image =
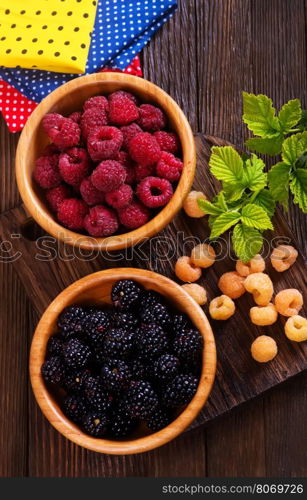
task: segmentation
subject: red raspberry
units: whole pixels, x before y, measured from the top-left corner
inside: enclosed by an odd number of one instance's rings
[[[142,130],[136,123],[131,123],[130,125],[124,126],[120,128],[121,131],[123,135],[123,149],[129,150],[128,149],[130,140],[137,134],[143,131]]]
[[[35,168],[34,173],[34,178],[37,183],[44,189],[48,189],[56,187],[60,185],[62,180],[59,172],[58,163],[59,155],[55,154],[50,156],[43,156],[37,159]]]
[[[159,145],[156,139],[149,132],[143,132],[136,135],[130,140],[129,145],[129,153],[133,160],[142,165],[152,165],[158,162],[160,158],[161,154],[161,150]]]
[[[139,201],[134,201],[129,205],[119,210],[118,213],[121,224],[130,229],[135,229],[145,224],[149,220],[150,214],[149,210],[143,205]]]
[[[138,120],[138,123],[141,127],[144,130],[153,132],[162,129],[166,126],[166,119],[165,115],[161,109],[157,107],[150,104],[142,104],[139,109],[140,116]]]
[[[117,160],[118,161],[125,167],[126,173],[126,177],[125,182],[128,184],[133,184],[135,181],[135,164],[128,154],[124,151],[120,151],[118,155]]]
[[[155,168],[154,165],[145,166],[143,165],[136,165],[135,170],[135,177],[136,181],[139,181],[145,178],[146,177],[153,175],[154,173]]]
[[[117,231],[118,227],[118,222],[117,217],[114,211],[101,205],[94,206],[96,207],[91,208],[89,214],[85,217],[84,224],[85,228],[90,235],[94,237],[104,237],[109,236],[113,234]]]
[[[109,106],[107,98],[103,96],[95,96],[86,100],[83,107],[84,111],[88,109],[96,108],[102,108],[105,112],[109,112],[108,111]]]
[[[110,192],[105,195],[105,199],[108,205],[115,209],[120,209],[130,204],[133,198],[133,191],[130,185],[126,184],[122,184],[118,189]]]
[[[52,143],[46,145],[43,151],[42,156],[51,156],[55,154],[59,154],[60,152],[56,145]]]
[[[60,173],[64,181],[73,186],[78,188],[81,182],[87,175],[89,171],[90,167],[90,160],[86,150],[81,148],[76,148],[76,147],[68,150],[60,155],[59,162],[59,167]]]
[[[91,180],[93,184],[97,189],[106,193],[113,191],[120,187],[125,181],[126,177],[126,171],[123,165],[117,161],[112,160],[108,160],[100,163],[93,172],[91,176]]]
[[[154,136],[159,144],[162,151],[166,151],[174,154],[175,153],[179,150],[180,146],[180,142],[178,137],[176,133],[172,132],[158,131],[154,133]]]
[[[86,140],[91,132],[98,127],[107,126],[108,122],[106,111],[101,108],[88,108],[83,114],[81,120],[81,125],[82,137]]]
[[[109,159],[115,159],[117,156],[121,147],[123,141],[123,137],[121,131],[115,127],[108,126],[104,126],[95,129],[89,134],[87,143],[88,151],[93,161],[99,161]]]
[[[62,150],[63,149],[72,147],[78,144],[80,140],[80,128],[77,123],[72,120],[68,118],[65,118],[61,115],[56,113],[52,113],[44,116],[42,123],[43,128],[46,133],[52,140],[57,147]]]
[[[139,113],[137,106],[132,98],[126,92],[122,91],[112,93],[109,97],[109,118],[112,123],[118,125],[126,125],[138,119]]]
[[[173,189],[171,184],[168,180],[157,177],[146,177],[148,178],[143,179],[137,187],[137,195],[144,205],[151,208],[155,208],[163,206],[167,204],[171,198],[173,194]]]
[[[82,113],[81,111],[77,111],[72,113],[71,113],[68,118],[72,120],[76,123],[79,124],[81,123]]]
[[[176,158],[173,154],[163,151],[160,159],[158,163],[156,168],[156,172],[158,176],[166,179],[172,182],[178,181],[181,175],[183,167],[183,163],[180,159]]]
[[[84,229],[84,218],[88,212],[88,208],[84,201],[80,200],[76,198],[70,198],[64,200],[60,205],[58,209],[58,214],[57,214],[59,222],[63,224],[66,227],[72,230],[80,230]]]
[[[133,94],[129,92],[122,90],[118,90],[120,91],[116,91],[110,94],[109,99],[111,98],[111,100],[114,96],[119,97],[124,97],[130,99],[134,104],[138,105],[138,101],[136,96]]]
[[[90,206],[99,204],[104,203],[104,193],[103,193],[97,189],[95,187],[92,183],[89,177],[88,177],[81,182],[80,189],[80,193],[82,197],[86,204]]]
[[[71,197],[72,193],[71,194],[71,189],[67,186],[63,184],[60,185],[47,191],[46,196],[46,198],[50,207],[53,212],[57,212],[60,205],[64,200]]]

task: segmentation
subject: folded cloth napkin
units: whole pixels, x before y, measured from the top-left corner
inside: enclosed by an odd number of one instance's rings
[[[103,66],[116,67],[120,69],[124,69],[149,40],[153,35],[172,14],[177,6],[176,0],[99,0],[98,4],[95,24],[85,73],[95,73]],[[76,76],[75,74],[66,74],[47,71],[24,69],[15,69],[1,67],[0,76],[30,99],[38,103],[54,89]]]
[[[9,84],[3,80],[0,80],[0,111],[10,131],[15,132],[22,130],[27,120],[37,105],[38,104],[30,100]],[[124,71],[126,73],[142,77],[142,71],[139,56],[136,56],[131,63]],[[106,67],[100,71],[107,71],[122,72],[118,69],[111,69]]]
[[[26,0],[14,0],[10,2],[6,0],[0,0],[0,64],[7,67],[37,68],[44,70],[71,73],[84,73],[91,39],[90,35],[94,25],[98,0],[39,0]]]

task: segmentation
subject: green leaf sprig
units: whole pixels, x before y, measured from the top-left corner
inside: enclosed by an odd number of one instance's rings
[[[246,262],[261,250],[263,242],[263,230],[273,229],[271,218],[274,214],[276,202],[280,202],[284,208],[288,208],[289,189],[293,196],[293,201],[299,205],[303,212],[307,213],[307,130],[307,113],[301,109],[301,105],[298,99],[291,100],[283,106],[279,112],[273,107],[272,100],[264,95],[256,95],[243,92],[243,120],[255,136],[247,140],[245,144],[249,149],[262,154],[277,155],[281,154],[281,159],[266,174],[264,161],[254,153],[240,155],[232,146],[212,147],[212,152],[209,163],[210,171],[222,184],[222,188],[212,201],[199,200],[199,206],[209,217],[209,225],[211,229],[210,239],[214,240],[232,227],[232,242],[235,253],[239,259]]]

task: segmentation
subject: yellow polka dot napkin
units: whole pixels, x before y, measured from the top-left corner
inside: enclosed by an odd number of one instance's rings
[[[0,0],[0,65],[8,67],[34,68],[65,73],[84,73],[89,49],[92,31],[95,19],[97,4],[97,0],[10,0]]]

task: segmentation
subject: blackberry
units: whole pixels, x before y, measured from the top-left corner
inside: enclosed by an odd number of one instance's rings
[[[77,339],[73,338],[63,345],[62,353],[66,364],[68,366],[72,369],[76,369],[84,367],[88,362],[91,355],[91,352],[88,346],[83,343]]]
[[[47,356],[60,356],[62,352],[63,340],[63,338],[59,335],[55,335],[51,337],[50,337],[47,344]]]
[[[134,330],[138,325],[138,321],[139,323],[138,317],[134,314],[130,312],[125,312],[117,311],[113,313],[112,318],[112,323],[113,327],[118,327],[122,328],[126,330]]]
[[[140,316],[143,323],[148,324],[157,324],[163,326],[169,326],[171,319],[168,310],[167,306],[158,302],[149,306],[145,309],[140,310]]]
[[[83,330],[86,338],[90,345],[95,348],[101,346],[103,341],[104,335],[106,331],[110,326],[110,315],[105,311],[98,309],[91,309],[84,319],[82,325]]]
[[[166,406],[171,407],[175,407],[187,404],[191,400],[195,393],[197,389],[198,383],[198,378],[190,374],[182,374],[176,376],[166,387],[163,396],[163,401]]]
[[[189,329],[183,331],[175,336],[173,343],[173,349],[178,358],[184,361],[191,361],[198,358],[202,350],[203,344],[203,339],[198,330],[193,329]]]
[[[148,360],[155,358],[167,351],[169,343],[167,336],[161,327],[155,324],[150,325],[145,325],[140,328],[137,332],[136,340],[136,345],[139,352],[140,356]]]
[[[58,356],[54,356],[45,361],[43,365],[42,364],[41,372],[45,382],[56,384],[60,384],[63,380],[65,372],[65,368],[63,364],[62,359]]]
[[[131,417],[145,419],[149,417],[154,411],[158,405],[158,397],[152,388],[151,384],[149,382],[141,381],[133,382],[132,381],[129,389],[126,394],[125,401],[125,406],[127,410]]]
[[[106,389],[112,392],[119,392],[123,389],[128,386],[131,375],[129,367],[124,361],[120,360],[109,360],[102,366],[101,373],[101,377],[104,385]]]
[[[114,284],[112,288],[111,297],[115,307],[122,310],[128,310],[133,308],[137,303],[140,297],[142,290],[141,286],[136,283],[135,281],[131,280],[119,280]]]
[[[145,366],[143,362],[144,360],[139,359],[141,358],[138,358],[134,359],[129,362],[129,366],[132,380],[136,381],[137,380],[141,380],[145,378],[145,374],[146,370]]]
[[[130,416],[130,415],[121,403],[116,407],[115,407],[111,415],[110,432],[113,436],[117,438],[121,438],[125,437],[132,432],[135,428],[137,424],[137,420]]]
[[[94,437],[99,438],[103,437],[106,433],[108,429],[108,420],[105,414],[101,412],[94,411],[85,415],[82,420],[82,426],[85,432],[90,435]]]
[[[103,348],[104,347],[96,347],[98,348],[94,348],[92,352],[92,361],[95,369],[99,368],[97,369],[100,371],[102,365],[107,359],[104,353]]]
[[[105,336],[103,344],[103,351],[105,356],[110,358],[117,359],[124,359],[130,355],[134,346],[134,340],[135,334],[127,331],[121,328],[113,328],[108,330]]]
[[[74,422],[79,424],[87,410],[87,406],[84,397],[77,395],[72,394],[64,398],[63,403],[63,410],[66,416]]]
[[[156,410],[150,417],[146,422],[148,427],[151,431],[156,432],[162,429],[168,425],[172,420],[168,410],[163,408],[157,408]]]
[[[100,377],[89,376],[85,382],[84,386],[84,394],[87,402],[92,409],[97,411],[106,412],[109,408],[112,402],[112,398],[108,395],[104,388]]]
[[[154,362],[152,367],[151,372],[152,377],[158,381],[162,381],[163,382],[168,381],[173,378],[178,374],[180,363],[177,357],[170,354],[165,354],[160,357]]]
[[[139,302],[140,308],[142,310],[144,310],[159,302],[161,302],[161,295],[158,293],[152,290],[146,290],[141,293],[141,294]]]
[[[64,381],[63,386],[67,392],[81,393],[83,390],[87,379],[90,375],[90,371],[88,370],[75,370],[73,371],[68,371],[65,376],[65,380]]]
[[[171,320],[172,328],[174,334],[181,333],[182,333],[182,331],[186,329],[191,328],[192,325],[187,315],[183,314],[175,314]]]
[[[83,321],[87,313],[86,307],[75,305],[68,307],[63,310],[58,319],[58,327],[63,334],[64,338],[68,340],[70,338],[81,333],[83,326]]]

